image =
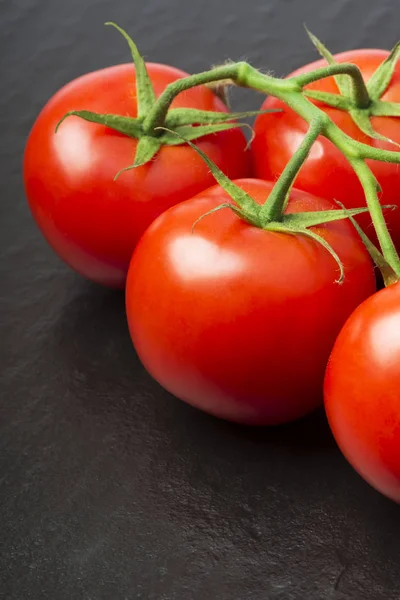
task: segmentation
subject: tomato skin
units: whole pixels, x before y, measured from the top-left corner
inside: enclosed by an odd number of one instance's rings
[[[358,304],[375,290],[373,270],[368,255],[350,224],[342,221],[316,228],[341,256],[347,270],[343,286],[333,282],[338,276],[336,262],[321,245],[305,237],[265,231],[245,223],[227,208],[205,217],[192,228],[198,218],[229,198],[218,185],[162,214],[144,234],[133,256],[128,275],[126,293],[127,316],[132,340],[145,367],[158,382],[177,397],[207,412],[225,419],[255,425],[278,424],[298,418],[322,404],[322,383],[327,360],[337,334],[347,317]],[[333,208],[328,202],[293,189],[287,212]],[[261,204],[270,193],[274,183],[254,180],[239,180],[238,184]]]
[[[263,104],[262,109],[279,108],[282,112],[258,116],[255,123],[255,136],[252,146],[252,154],[254,166],[254,176],[268,180],[275,180],[279,175],[301,142],[308,128],[308,124],[291,109],[277,99],[270,97]],[[340,201],[348,208],[365,206],[365,196],[358,178],[342,153],[327,138],[319,137],[315,143],[296,180],[296,187],[323,198]],[[376,161],[367,161],[383,190],[380,198],[381,204],[400,205],[398,190],[400,183],[400,172],[398,165]],[[397,151],[397,146],[370,138],[361,132],[347,113],[313,100],[343,131],[355,139],[374,147]],[[356,64],[360,69],[366,81],[389,54],[386,50],[365,49],[345,52],[336,55],[336,60],[341,63],[348,62]],[[371,122],[376,131],[400,144],[400,119],[393,117],[372,117]],[[400,102],[400,64],[398,64],[388,88],[381,99],[392,102]],[[400,209],[385,212],[391,233],[397,247],[400,248]],[[339,92],[333,77],[309,84],[308,89],[334,93]],[[366,214],[357,218],[368,235],[376,240],[370,217]],[[327,65],[322,59],[297,70],[291,75],[298,75]]]
[[[113,287],[123,287],[132,253],[139,239],[152,220],[169,207],[190,197],[213,184],[214,180],[208,168],[189,146],[163,147],[152,162],[124,173],[114,182],[115,176],[119,170],[132,164],[138,142],[104,126],[86,122],[74,116],[65,120],[55,135],[56,123],[70,110],[86,110],[137,117],[135,74],[134,65],[123,64],[84,75],[65,86],[48,102],[38,117],[28,138],[24,160],[24,176],[26,192],[32,213],[44,236],[61,258],[77,271],[91,280]],[[195,142],[229,177],[240,177],[249,175],[250,164],[249,153],[245,152],[246,140],[241,130],[234,129],[205,137]],[[226,106],[206,87],[200,87],[178,95],[172,106],[227,112]],[[149,63],[147,67],[157,96],[172,82],[187,75],[183,71],[164,65]]]
[[[376,293],[364,302],[350,317],[338,337],[328,364],[324,385],[325,405],[329,422],[339,447],[353,467],[375,488],[400,504],[400,282]]]

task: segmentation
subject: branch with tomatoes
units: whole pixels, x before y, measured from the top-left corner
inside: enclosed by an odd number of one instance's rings
[[[120,65],[82,76],[59,91],[42,110],[28,138],[24,161],[25,186],[32,213],[51,247],[76,271],[100,284],[126,288],[126,306],[130,333],[138,355],[150,374],[173,395],[217,417],[253,425],[277,425],[302,417],[322,404],[324,392],[327,417],[339,446],[352,465],[377,489],[400,503],[400,238],[399,183],[400,143],[399,44],[392,51],[360,50],[332,56],[316,37],[307,32],[323,58],[282,80],[260,72],[246,62],[229,63],[192,76],[170,67],[144,61],[132,39],[119,27],[110,23],[127,39],[134,64]],[[226,90],[232,85],[249,88],[269,95],[259,111],[232,113],[226,105]],[[250,149],[239,120],[256,115]],[[385,287],[377,292],[373,262],[380,269]]]

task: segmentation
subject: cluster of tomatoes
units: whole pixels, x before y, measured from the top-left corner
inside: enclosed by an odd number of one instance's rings
[[[24,162],[24,177],[30,208],[45,238],[62,259],[76,271],[97,283],[126,289],[126,308],[131,337],[144,366],[159,383],[179,398],[218,417],[253,425],[276,425],[299,418],[323,403],[323,388],[329,422],[341,449],[357,470],[374,486],[400,503],[400,284],[396,283],[377,293],[373,263],[355,228],[348,219],[312,228],[332,247],[345,267],[344,283],[337,284],[337,262],[313,237],[258,228],[230,209],[218,209],[231,201],[227,190],[216,184],[209,167],[189,144],[163,146],[149,163],[114,176],[132,161],[139,141],[107,127],[71,116],[55,131],[56,126],[68,111],[87,110],[105,114],[137,116],[134,65],[123,64],[82,76],[64,87],[45,105],[28,138]],[[202,137],[195,144],[230,178],[260,205],[264,203],[307,130],[307,122],[280,101],[270,96],[262,108],[281,110],[257,116],[250,150],[241,129],[233,128]],[[365,206],[364,191],[342,153],[327,139],[319,137],[303,166],[287,203],[286,214],[336,209],[335,199],[349,208]],[[208,87],[198,86],[177,96],[171,107],[226,113],[228,108]],[[400,173],[397,165],[375,162],[370,165],[379,182],[385,204],[399,204]],[[355,63],[367,80],[389,53],[363,50],[337,55],[337,61]],[[156,96],[186,74],[170,66],[147,63],[147,71]],[[380,148],[386,145],[362,134],[346,111],[321,105],[330,118],[351,137]],[[400,143],[400,120],[394,117],[374,117],[374,129]],[[396,70],[385,95],[394,103],[400,97],[400,70]],[[400,248],[400,210],[387,215],[394,241]],[[331,77],[312,84],[311,89],[338,93],[335,81]],[[368,214],[361,224],[369,234],[373,231]],[[325,64],[322,60],[298,71],[306,72]]]

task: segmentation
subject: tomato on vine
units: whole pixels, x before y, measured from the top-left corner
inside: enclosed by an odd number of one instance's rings
[[[312,72],[327,65],[350,63],[358,67],[366,83],[367,94],[356,103],[351,96],[352,86],[349,76],[341,75],[319,79],[308,84],[304,89],[304,94],[336,124],[345,133],[353,139],[368,145],[372,148],[398,151],[400,141],[400,66],[397,61],[400,51],[399,43],[391,53],[384,50],[366,49],[347,51],[334,56],[310,33],[312,40],[324,58],[296,70],[288,77],[295,78]],[[306,122],[296,111],[296,106],[287,106],[278,98],[269,96],[263,104],[262,109],[281,109],[278,113],[258,116],[255,123],[255,136],[252,147],[255,176],[269,180],[275,179],[283,170],[303,138],[308,126]],[[320,136],[315,143],[296,180],[296,186],[317,196],[339,201],[349,208],[365,205],[365,193],[354,169],[341,150],[325,137]],[[384,204],[397,206],[398,210],[392,211],[385,216],[395,244],[400,250],[400,203],[398,191],[400,184],[400,172],[397,165],[383,160],[375,160],[368,163],[381,188],[380,201]],[[368,235],[375,236],[369,215],[363,215],[357,219]]]
[[[65,86],[48,102],[36,120],[27,142],[24,160],[24,176],[26,192],[31,210],[45,238],[62,259],[78,272],[92,280],[112,287],[123,287],[131,255],[143,232],[157,216],[171,206],[188,198],[213,184],[213,179],[207,168],[195,152],[175,136],[162,133],[154,128],[164,124],[189,139],[201,138],[198,143],[230,177],[241,177],[249,175],[249,160],[245,137],[231,120],[244,115],[230,115],[226,106],[211,90],[204,86],[194,88],[175,98],[170,110],[160,115],[156,105],[157,97],[171,85],[179,85],[188,74],[169,66],[144,62],[130,38],[118,28],[128,40],[135,64],[122,64],[84,75]]]

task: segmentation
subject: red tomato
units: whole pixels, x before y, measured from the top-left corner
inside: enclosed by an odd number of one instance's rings
[[[305,121],[279,100],[269,97],[263,104],[263,109],[280,108],[283,112],[259,116],[255,123],[255,136],[252,148],[255,176],[273,181],[281,172],[301,142],[308,127]],[[296,186],[318,196],[333,200],[339,200],[349,208],[365,206],[365,198],[363,190],[356,175],[342,153],[326,138],[320,137],[314,145],[296,180]],[[400,184],[400,171],[398,165],[375,161],[369,161],[369,165],[382,187],[381,203],[400,206],[400,197],[398,191]],[[396,146],[370,138],[360,131],[348,113],[314,101],[343,131],[355,139],[375,147],[396,150]],[[354,63],[359,67],[366,82],[389,53],[383,50],[364,50],[347,51],[336,56],[336,61]],[[372,128],[400,144],[400,119],[393,117],[372,117]],[[390,84],[381,99],[392,102],[400,102],[400,64],[399,62]],[[386,213],[390,230],[396,245],[400,249],[400,209]],[[332,93],[340,93],[333,78],[327,78],[311,84],[308,88]],[[375,234],[368,214],[357,218],[369,236],[375,239]],[[325,66],[326,62],[322,59],[295,71],[292,75],[297,75]]]
[[[350,317],[337,339],[327,369],[325,381],[325,404],[328,418],[334,435],[341,450],[352,465],[372,486],[395,501],[400,502],[400,282],[380,291],[364,302]]]
[[[245,222],[227,208],[205,217],[192,228],[197,219],[229,198],[218,185],[162,214],[150,227],[142,238],[133,256],[128,275],[126,297],[127,313],[131,336],[139,356],[146,368],[157,381],[176,396],[205,411],[229,420],[257,425],[282,423],[302,416],[322,404],[322,386],[325,367],[337,333],[353,309],[375,290],[373,270],[368,256],[351,224],[343,221],[313,228],[341,255],[347,276],[342,286],[334,282],[338,274],[337,263],[320,244],[304,236],[264,231]],[[293,189],[287,212],[332,209],[331,203]],[[264,203],[274,183],[256,180],[240,180],[238,184],[259,203]]]
[[[132,164],[138,142],[104,126],[86,122],[77,117],[69,117],[55,134],[56,124],[68,110],[86,110],[137,117],[135,70],[132,64],[123,64],[91,73],[72,81],[57,93],[43,109],[34,125],[27,142],[24,164],[24,176],[27,195],[32,212],[44,236],[53,248],[72,268],[92,280],[106,285],[118,287],[124,286],[129,262],[137,241],[154,218],[171,206],[188,198],[213,184],[214,180],[206,165],[189,146],[163,147],[153,161],[139,168],[122,173],[116,181],[112,180],[119,170]],[[196,142],[229,177],[239,177],[249,175],[249,156],[244,151],[247,142],[241,130],[234,129],[205,137]],[[205,110],[227,112],[226,106],[205,86],[182,93],[173,103],[173,108],[187,107]],[[157,96],[173,81],[186,76],[184,72],[168,66],[149,63],[147,67]]]

